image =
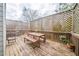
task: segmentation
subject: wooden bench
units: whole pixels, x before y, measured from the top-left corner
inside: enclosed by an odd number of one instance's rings
[[[24,39],[24,43],[26,40],[30,41],[33,46],[36,46],[33,48],[37,47],[40,47],[40,40],[37,40],[32,38],[28,36],[25,36]]]
[[[8,39],[7,37],[8,45],[12,45],[15,41],[16,43],[16,38],[14,37],[9,37]]]

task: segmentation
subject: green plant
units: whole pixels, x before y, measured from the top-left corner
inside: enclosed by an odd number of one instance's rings
[[[61,36],[60,40],[65,44],[71,44],[69,43],[71,42],[69,38],[68,40],[65,36]]]
[[[54,23],[53,30],[54,31],[61,32],[62,30],[62,26],[60,22],[58,21],[55,25]]]
[[[64,39],[63,41],[65,44],[70,43],[69,39]]]

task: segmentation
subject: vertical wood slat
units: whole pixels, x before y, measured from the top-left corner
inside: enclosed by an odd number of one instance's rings
[[[75,53],[78,57],[79,55],[79,36],[77,34],[73,33],[72,34],[72,42],[74,43],[75,47]]]
[[[79,55],[79,39],[77,39],[76,43],[76,47],[75,52],[78,57]]]

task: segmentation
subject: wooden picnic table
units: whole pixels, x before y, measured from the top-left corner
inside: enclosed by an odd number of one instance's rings
[[[46,39],[45,34],[39,33],[32,32],[28,33],[28,35],[34,37],[32,38],[36,38],[40,40],[41,39],[43,39],[43,42],[46,42]]]
[[[24,38],[24,43],[26,40],[30,41],[30,42],[34,47],[32,48],[39,47],[40,47],[40,42],[42,39],[45,44],[46,40],[45,34],[32,32],[29,32]]]

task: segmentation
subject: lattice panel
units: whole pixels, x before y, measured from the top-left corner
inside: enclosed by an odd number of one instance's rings
[[[59,32],[64,32],[62,31],[66,32],[70,32],[72,29],[72,12],[70,11],[66,12],[64,12],[53,15],[52,15],[45,17],[41,18],[31,22],[31,29],[37,31],[41,31],[54,32],[54,31]]]
[[[65,21],[64,27],[64,31],[69,32],[73,31],[72,30],[72,16],[68,17]]]
[[[74,31],[75,33],[79,33],[79,5],[75,8],[74,12],[75,10],[74,15]]]

